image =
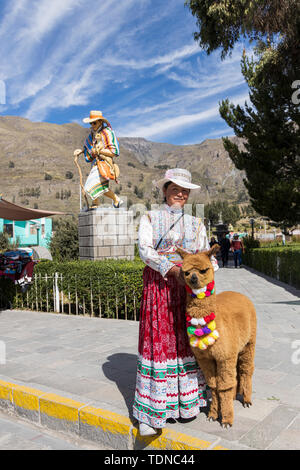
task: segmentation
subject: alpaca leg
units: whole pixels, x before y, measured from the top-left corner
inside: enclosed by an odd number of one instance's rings
[[[212,398],[210,409],[208,416],[209,419],[217,420],[219,412],[218,397],[216,391],[216,364],[214,360],[201,357],[201,355],[198,359],[197,351],[195,354],[196,358],[205,378],[207,385],[211,388]]]
[[[211,396],[212,398],[210,408],[208,415],[208,420],[216,421],[218,419],[219,415],[219,398],[218,393],[216,389],[211,389]]]
[[[234,416],[234,409],[233,405],[234,395],[235,390],[233,386],[231,389],[219,391],[219,397],[221,416],[222,414],[221,422],[223,427],[233,426]]]
[[[254,371],[254,367],[255,343],[248,343],[243,350],[239,355],[238,362],[238,380],[239,384],[238,393],[243,395],[244,401],[244,406],[248,406],[248,407],[252,405],[251,399],[252,391],[252,376]]]
[[[233,357],[221,362],[217,362],[217,388],[219,396],[220,407],[222,418],[222,425],[227,425],[232,426],[234,417],[234,412],[233,403],[234,395],[236,390],[237,378],[237,356]]]

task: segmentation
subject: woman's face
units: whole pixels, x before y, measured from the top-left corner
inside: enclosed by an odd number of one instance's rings
[[[101,127],[102,123],[102,121],[100,120],[96,120],[98,121],[94,121],[91,123],[91,127],[94,132],[95,132]]]
[[[170,206],[174,206],[180,208],[182,208],[187,201],[189,196],[190,190],[179,186],[174,183],[170,183],[167,188],[163,190],[166,199],[166,203]]]

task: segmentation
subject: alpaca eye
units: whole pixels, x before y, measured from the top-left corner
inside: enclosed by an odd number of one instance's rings
[[[184,272],[185,276],[189,276],[190,272],[185,272],[185,274]]]
[[[210,268],[205,268],[207,269],[200,270],[201,275],[202,274],[205,274],[208,270]]]

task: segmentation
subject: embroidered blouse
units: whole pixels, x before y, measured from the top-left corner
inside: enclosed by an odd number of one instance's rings
[[[142,216],[139,228],[139,253],[143,262],[153,269],[159,272],[164,278],[168,272],[176,263],[181,261],[180,256],[175,252],[178,247],[192,253],[210,249],[205,227],[201,220],[188,214],[184,214],[181,218],[182,213],[182,209],[175,209],[165,204],[161,210],[152,210]],[[212,255],[211,260],[215,271],[219,268],[216,260]],[[157,250],[154,249],[156,245],[163,235],[163,239]],[[180,217],[180,219],[171,230],[167,233],[168,230]]]
[[[102,141],[104,148],[110,150],[115,156],[119,156],[120,153],[118,141],[114,131],[109,127],[104,127],[100,132]],[[92,153],[92,148],[95,143],[95,137],[94,132],[92,132],[85,141],[84,144],[84,153],[86,161],[94,163],[95,158]]]

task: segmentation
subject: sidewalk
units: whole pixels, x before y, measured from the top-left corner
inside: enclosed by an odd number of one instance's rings
[[[0,366],[0,406],[49,427],[64,429],[113,448],[134,449],[202,449],[300,449],[300,291],[246,268],[236,269],[231,267],[218,269],[215,280],[217,291],[234,290],[248,295],[256,306],[258,321],[256,357],[256,366],[253,383],[253,407],[244,409],[240,402],[235,401],[235,421],[232,429],[222,429],[218,422],[207,422],[204,412],[189,423],[168,424],[168,429],[156,438],[142,439],[137,432],[132,415],[132,404],[135,386],[138,322],[83,317],[22,311],[0,311],[0,339],[6,347],[6,363]]]

